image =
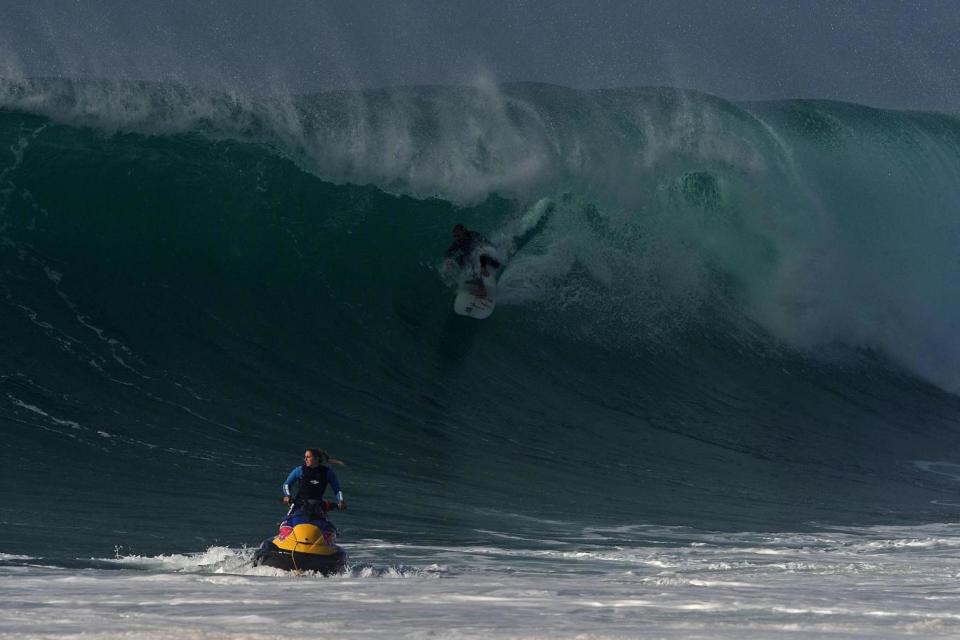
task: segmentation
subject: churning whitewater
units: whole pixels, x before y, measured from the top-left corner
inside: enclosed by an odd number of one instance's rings
[[[954,636],[958,633],[960,516],[960,302],[960,118],[946,114],[887,111],[853,104],[804,100],[740,103],[670,87],[584,91],[542,84],[420,87],[254,98],[163,84],[37,79],[0,82],[0,417],[4,479],[0,504],[0,637],[288,637],[316,624],[296,615],[306,605],[342,637],[599,637]],[[306,447],[318,446],[347,462],[339,474],[351,507],[334,516],[351,563],[345,575],[323,579],[252,566],[253,551],[284,515],[279,486]],[[500,276],[496,312],[482,322],[457,316],[439,266],[456,222],[516,251]]]

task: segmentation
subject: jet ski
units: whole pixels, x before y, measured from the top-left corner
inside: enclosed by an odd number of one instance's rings
[[[334,524],[326,519],[326,512],[339,509],[336,503],[324,500],[308,506],[298,502],[292,505],[287,515],[280,523],[277,535],[264,541],[253,557],[253,566],[267,566],[289,571],[316,572],[326,576],[342,573],[346,570],[347,552],[336,543],[338,531]]]

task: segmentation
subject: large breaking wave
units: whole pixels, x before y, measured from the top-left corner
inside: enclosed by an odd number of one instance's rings
[[[597,517],[730,526],[816,519],[934,518],[954,479],[924,471],[956,457],[960,350],[958,285],[960,245],[960,120],[949,115],[884,111],[858,105],[812,101],[736,104],[711,96],[666,88],[585,91],[535,84],[421,87],[260,99],[153,84],[31,80],[0,86],[0,197],[3,316],[2,407],[10,464],[29,479],[49,448],[69,444],[83,461],[74,490],[79,505],[122,484],[131,495],[219,497],[205,479],[242,464],[241,492],[256,496],[277,482],[302,441],[322,439],[344,457],[361,460],[359,495],[400,518],[441,510],[451,531],[491,516],[487,510],[507,499],[526,513],[553,515],[582,498]],[[501,304],[491,320],[476,324],[450,315],[451,296],[434,272],[453,223],[461,221],[503,241],[523,230],[532,216],[541,222],[501,278]],[[397,494],[423,496],[420,507],[390,506]],[[149,479],[164,477],[166,495]]]

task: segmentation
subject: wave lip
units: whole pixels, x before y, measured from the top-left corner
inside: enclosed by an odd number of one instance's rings
[[[578,300],[603,310],[603,318],[624,318],[618,326],[595,327],[594,334],[623,334],[646,340],[659,327],[703,315],[701,306],[730,307],[792,347],[817,351],[834,344],[875,351],[916,375],[952,393],[960,389],[958,377],[960,309],[953,298],[958,245],[957,184],[960,177],[960,126],[954,116],[881,110],[850,104],[805,100],[736,104],[703,94],[666,88],[584,91],[532,83],[462,87],[413,87],[260,99],[154,83],[23,80],[0,84],[1,108],[39,114],[70,124],[162,135],[200,133],[211,138],[253,141],[293,161],[302,169],[334,183],[371,184],[389,192],[475,205],[494,193],[528,206],[545,196],[559,201],[569,196],[575,204],[560,207],[547,236],[510,275],[514,298],[543,300],[549,288],[555,306]],[[588,281],[558,288],[556,284],[583,275]]]

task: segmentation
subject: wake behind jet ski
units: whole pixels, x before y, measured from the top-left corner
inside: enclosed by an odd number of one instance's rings
[[[267,566],[289,571],[303,571],[318,572],[325,576],[345,572],[348,557],[346,551],[336,543],[338,531],[335,525],[326,518],[326,512],[340,508],[336,503],[325,501],[300,502],[294,501],[286,517],[281,521],[277,535],[264,541],[254,556],[253,566]]]

